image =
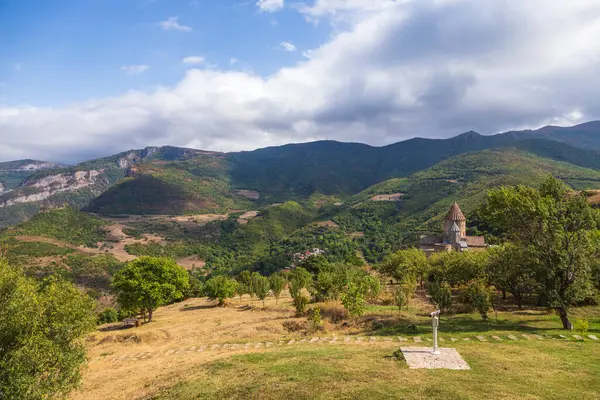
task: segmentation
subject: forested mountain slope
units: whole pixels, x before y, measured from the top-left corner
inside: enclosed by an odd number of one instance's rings
[[[29,218],[41,209],[66,205],[105,214],[179,214],[224,212],[259,208],[272,203],[290,200],[305,201],[312,196],[326,195],[340,201],[388,179],[407,177],[458,155],[489,149],[513,149],[591,169],[600,169],[600,151],[592,150],[600,134],[600,122],[591,122],[571,128],[546,127],[535,131],[521,131],[489,136],[470,132],[448,139],[428,139],[416,138],[382,147],[374,147],[363,144],[326,141],[271,147],[247,152],[221,153],[165,146],[134,150],[70,167],[26,160],[0,164],[0,227],[9,226]]]

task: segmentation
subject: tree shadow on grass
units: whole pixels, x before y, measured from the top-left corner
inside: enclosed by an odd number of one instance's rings
[[[210,304],[211,305],[203,305],[191,306],[183,307],[179,310],[182,311],[192,311],[196,310],[209,309],[216,308],[219,306],[215,304],[214,305]]]
[[[440,334],[480,334],[491,333],[495,331],[510,331],[528,333],[559,330],[561,326],[551,327],[540,327],[530,326],[538,322],[547,322],[547,320],[541,319],[532,319],[525,321],[495,320],[491,317],[487,323],[482,320],[477,320],[467,317],[452,317],[450,318],[442,318],[440,321],[439,330]],[[403,318],[390,318],[375,320],[365,322],[363,334],[369,335],[386,336],[430,334],[432,330],[431,322],[422,320]]]

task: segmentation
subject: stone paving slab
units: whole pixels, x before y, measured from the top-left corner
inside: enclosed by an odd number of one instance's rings
[[[599,340],[597,336],[595,335],[590,335],[592,334],[586,336],[591,339],[596,341]]]
[[[441,354],[437,355],[431,354],[432,349],[425,347],[403,347],[401,350],[410,369],[440,369],[463,370],[470,370],[470,366],[464,361],[455,348],[439,348]]]

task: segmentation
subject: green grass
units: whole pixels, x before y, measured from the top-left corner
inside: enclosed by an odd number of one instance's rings
[[[597,398],[600,392],[600,346],[596,343],[521,341],[496,343],[456,343],[455,347],[471,367],[472,371],[428,370],[409,370],[405,363],[390,358],[397,347],[375,348],[367,346],[300,346],[293,348],[279,348],[263,353],[240,355],[197,366],[195,379],[177,384],[156,396],[157,399],[275,399],[283,398],[306,399],[502,399],[578,399]]]

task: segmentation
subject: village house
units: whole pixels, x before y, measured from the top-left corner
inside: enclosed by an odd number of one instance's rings
[[[428,254],[447,251],[484,251],[488,247],[483,236],[467,236],[466,229],[466,218],[457,203],[455,202],[446,215],[443,222],[443,235],[422,236],[420,240],[420,249]]]

